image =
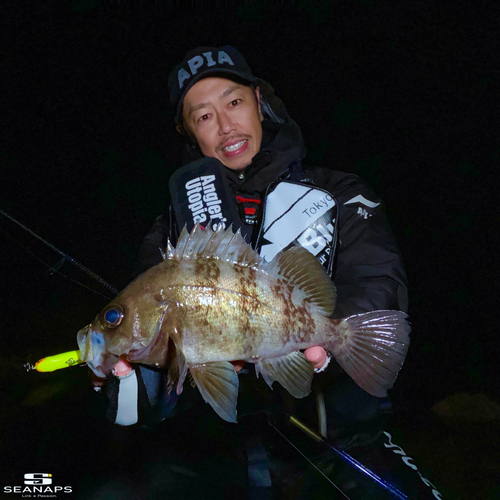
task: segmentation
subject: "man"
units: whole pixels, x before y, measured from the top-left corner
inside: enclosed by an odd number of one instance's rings
[[[171,102],[175,109],[176,128],[185,138],[187,161],[170,179],[170,203],[168,215],[159,217],[141,246],[138,272],[159,263],[168,238],[175,246],[180,230],[186,225],[189,231],[195,224],[228,227],[231,223],[267,261],[281,250],[299,244],[315,255],[334,281],[337,288],[337,302],[334,317],[339,318],[379,309],[408,310],[406,279],[399,253],[378,198],[357,176],[322,168],[310,168],[301,164],[306,152],[300,131],[268,83],[255,77],[239,52],[230,46],[220,48],[200,47],[188,53],[182,63],[172,71],[169,80]],[[384,472],[397,474],[413,473],[411,478],[399,483],[409,485],[422,498],[430,494],[439,499],[437,491],[424,482],[413,464],[401,461],[401,454],[391,457],[397,464],[389,464],[392,443],[382,429],[391,407],[388,399],[371,396],[354,383],[324,349],[315,346],[304,353],[316,368],[314,387],[324,395],[327,421],[322,430],[337,446]],[[290,471],[300,470],[276,451],[275,436],[269,439],[269,429],[263,430],[259,413],[280,414],[284,406],[312,424],[316,414],[314,396],[294,402],[278,388],[272,394],[258,385],[252,367],[235,360],[235,370],[240,373],[239,417],[243,423],[231,428],[215,422],[204,439],[211,433],[234,446],[209,452],[215,457],[238,455],[240,447],[248,457],[249,496],[266,498],[272,488],[288,498],[298,483],[290,478]],[[166,418],[162,428],[182,433],[190,424],[199,431],[204,404],[195,390],[188,389],[177,399],[176,395],[165,396],[165,378],[163,373],[143,366],[131,367],[126,360],[120,360],[108,385],[109,419],[121,425],[139,424],[152,426]],[[355,498],[383,498],[383,488],[345,467],[341,467],[336,479],[345,492]],[[196,461],[184,448],[195,445],[193,441],[176,447],[188,464]],[[316,491],[303,477],[300,482],[304,492]],[[324,464],[333,459],[327,453],[320,457]]]

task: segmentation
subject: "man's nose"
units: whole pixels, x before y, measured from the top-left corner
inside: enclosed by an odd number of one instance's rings
[[[223,112],[221,113],[220,113],[218,118],[219,122],[219,135],[225,135],[235,130],[235,125],[231,118],[227,113]]]

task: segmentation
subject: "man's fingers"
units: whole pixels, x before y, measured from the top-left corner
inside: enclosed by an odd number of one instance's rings
[[[242,369],[245,364],[245,361],[241,360],[237,360],[235,361],[231,361],[231,365],[232,363],[234,367],[237,374],[241,369]]]
[[[319,369],[324,365],[327,360],[327,354],[324,348],[320,346],[314,346],[305,350],[304,353],[305,357],[312,363],[315,369]]]
[[[112,371],[115,376],[118,377],[122,377],[128,375],[132,370],[132,366],[129,361],[124,358],[126,357],[120,357],[120,359],[114,366]]]
[[[104,386],[107,382],[107,378],[105,378],[99,377],[92,372],[91,373],[91,381],[93,386],[96,387],[100,387]]]

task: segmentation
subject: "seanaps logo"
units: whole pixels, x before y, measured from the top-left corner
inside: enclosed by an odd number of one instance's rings
[[[25,481],[24,480],[25,485],[48,485],[52,484],[52,474],[46,473],[28,473],[24,475]]]
[[[57,498],[59,494],[63,494],[72,493],[72,486],[61,486],[53,485],[52,474],[48,473],[26,473],[24,476],[24,486],[4,486],[3,493],[12,494],[22,494],[22,498]]]

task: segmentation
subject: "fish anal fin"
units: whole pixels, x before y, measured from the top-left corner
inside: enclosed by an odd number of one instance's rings
[[[274,268],[277,275],[292,285],[300,288],[305,295],[307,300],[316,305],[325,316],[329,316],[333,313],[335,306],[336,294],[336,290],[330,278],[322,266],[315,257],[307,250],[301,247],[295,247],[277,255],[270,265],[270,269]]]
[[[411,329],[405,313],[398,311],[380,310],[345,318],[339,326],[347,327],[343,342],[339,344],[338,339],[330,344],[322,344],[326,349],[331,351],[339,364],[356,383],[364,390],[370,394],[379,397],[386,397],[388,389],[392,388],[405,359],[410,340],[409,335]]]
[[[237,423],[237,404],[239,381],[233,365],[226,361],[200,364],[189,367],[192,376],[205,402],[211,405],[215,412],[223,419],[229,422]]]
[[[272,387],[272,382],[277,381],[294,397],[299,399],[307,396],[311,390],[311,384],[314,373],[313,365],[309,362],[301,352],[296,351],[284,356],[277,358],[260,359],[256,366],[256,372],[261,374],[268,385]]]

